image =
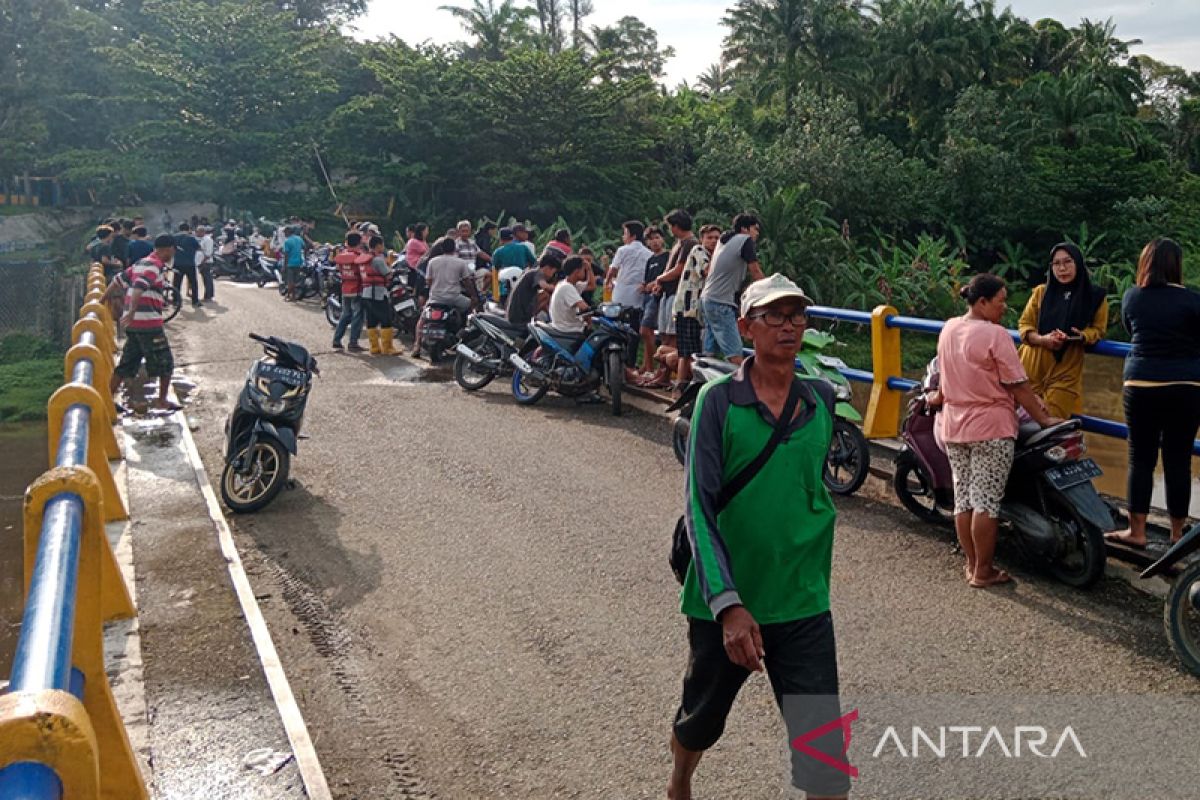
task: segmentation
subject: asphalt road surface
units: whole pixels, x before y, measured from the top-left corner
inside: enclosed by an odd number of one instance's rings
[[[222,423],[258,350],[248,331],[294,339],[309,347],[321,362],[293,472],[297,485],[260,514],[231,519],[248,568],[336,795],[347,798],[662,798],[669,769],[668,735],[685,663],[685,625],[665,557],[670,533],[681,506],[682,472],[671,453],[665,418],[636,408],[615,419],[606,406],[579,407],[553,394],[531,409],[513,404],[505,381],[474,395],[459,390],[448,371],[403,358],[355,356],[330,351],[331,331],[314,302],[286,305],[274,290],[220,283],[218,305],[183,313],[168,328],[180,367],[200,385],[193,409],[201,453],[214,480],[221,472]],[[925,528],[899,508],[877,500],[841,499],[832,587],[843,691],[1064,693],[1113,692],[1195,693],[1198,683],[1178,670],[1162,636],[1160,603],[1111,578],[1091,593],[1074,592],[1012,562],[1018,585],[987,593],[966,587],[948,529]],[[699,798],[788,797],[786,739],[766,680],[758,675],[745,687],[721,742],[703,761],[694,787]]]

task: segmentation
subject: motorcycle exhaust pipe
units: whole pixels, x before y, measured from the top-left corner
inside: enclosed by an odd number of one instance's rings
[[[456,352],[469,360],[476,365],[484,363],[485,359],[476,353],[470,348],[463,343],[459,343],[454,348]]]
[[[523,374],[541,381],[547,380],[547,376],[542,371],[531,365],[523,359],[516,352],[509,356],[509,362],[518,370]]]

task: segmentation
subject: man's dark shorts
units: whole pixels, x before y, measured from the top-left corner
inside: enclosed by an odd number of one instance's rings
[[[832,615],[825,613],[795,621],[761,625],[766,670],[777,702],[783,712],[785,696],[812,695],[814,719],[787,719],[790,741],[796,736],[840,717],[837,701],[838,685],[836,646]],[[715,622],[689,618],[690,657],[683,683],[683,695],[673,726],[675,737],[684,748],[694,751],[708,750],[722,735],[733,702],[750,672],[729,660],[724,646],[722,625]],[[793,759],[793,783],[813,795],[838,796],[849,792],[848,775],[807,756]],[[843,758],[837,736],[826,736],[812,745],[839,760]],[[796,703],[789,701],[787,709],[794,713]]]
[[[702,344],[703,332],[699,318],[685,317],[681,314],[677,314],[675,320],[678,354],[680,358],[685,359],[702,351]]]
[[[152,378],[171,377],[174,368],[173,357],[164,330],[150,331],[127,330],[125,342],[120,361],[114,371],[123,378],[134,379],[144,359],[147,373]]]

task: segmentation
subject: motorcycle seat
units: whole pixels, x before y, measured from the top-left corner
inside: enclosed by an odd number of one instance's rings
[[[1079,429],[1083,423],[1079,420],[1067,420],[1057,425],[1042,429],[1036,422],[1025,422],[1020,425],[1017,440],[1018,445],[1024,448],[1031,448],[1062,434],[1072,432]]]
[[[732,374],[737,370],[738,365],[723,360],[700,355],[693,356],[693,364],[697,367],[708,369],[727,374]]]
[[[527,326],[522,324],[512,323],[505,317],[501,315],[489,313],[478,314],[480,319],[498,327],[507,332],[523,335],[527,332]]]
[[[537,322],[536,326],[542,331],[574,353],[587,337],[586,331],[578,333],[566,332],[560,330],[547,323]]]

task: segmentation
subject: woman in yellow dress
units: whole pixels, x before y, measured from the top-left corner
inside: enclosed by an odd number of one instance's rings
[[[1020,345],[1019,356],[1030,380],[1030,388],[1045,401],[1051,415],[1065,419],[1082,411],[1082,384],[1084,348],[1102,339],[1107,329],[1109,310],[1104,290],[1092,284],[1081,251],[1072,243],[1059,243],[1051,250],[1051,264],[1046,283],[1035,288],[1019,322]]]

